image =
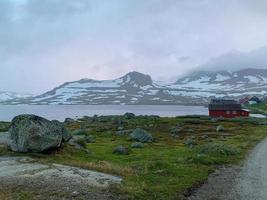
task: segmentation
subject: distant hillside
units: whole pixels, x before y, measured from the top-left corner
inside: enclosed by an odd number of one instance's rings
[[[244,69],[235,72],[223,71],[214,72],[208,71],[201,71],[192,73],[181,78],[174,83],[169,84],[152,80],[150,76],[137,72],[131,72],[120,78],[113,80],[103,80],[103,81],[88,79],[82,79],[78,81],[64,83],[64,84],[48,92],[38,96],[22,99],[8,100],[3,103],[8,104],[19,104],[23,103],[28,104],[106,104],[129,104],[131,105],[140,104],[200,104],[207,103],[212,97],[224,97],[239,98],[243,96],[251,95],[264,96],[267,90],[267,69]]]
[[[21,94],[13,92],[4,91],[0,91],[0,103],[3,102],[10,100],[25,98],[30,97],[30,95],[26,94]]]

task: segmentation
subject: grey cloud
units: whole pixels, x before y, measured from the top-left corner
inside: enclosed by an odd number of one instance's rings
[[[212,59],[207,63],[203,65],[199,66],[199,68],[203,69],[222,70],[220,69],[231,70],[235,70],[245,68],[267,68],[267,46],[248,52],[240,52],[234,51],[220,56]]]
[[[155,78],[168,79],[195,68],[200,67],[213,57],[217,57],[233,49],[241,51],[250,51],[263,45],[267,44],[267,30],[266,26],[267,16],[263,15],[265,0],[152,0],[25,0],[0,0],[0,51],[1,69],[0,80],[1,90],[9,89],[19,91],[39,93],[54,87],[63,82],[83,78],[107,79],[118,77],[130,70],[135,70],[150,74]],[[205,66],[218,68],[228,65],[235,65],[239,67],[247,65],[261,65],[266,61],[255,56],[248,59],[244,56],[233,54],[212,60]],[[257,63],[252,61],[258,59]]]

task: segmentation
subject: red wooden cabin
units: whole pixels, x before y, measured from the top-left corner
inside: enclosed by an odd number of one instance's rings
[[[241,104],[234,100],[216,99],[212,99],[209,105],[209,116],[212,117],[222,117],[226,118],[245,117],[249,117],[249,112],[245,110],[242,109]]]

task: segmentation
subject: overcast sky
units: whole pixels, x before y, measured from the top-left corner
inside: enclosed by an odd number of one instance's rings
[[[232,69],[246,67],[267,67],[267,49],[262,47],[267,45],[267,0],[261,0],[0,0],[0,90],[5,90],[38,94],[50,89],[64,82],[83,78],[106,79],[115,78],[134,70],[149,74],[155,79],[172,80],[190,70],[201,67],[207,67],[212,69],[225,68]],[[249,57],[246,62],[242,59]]]

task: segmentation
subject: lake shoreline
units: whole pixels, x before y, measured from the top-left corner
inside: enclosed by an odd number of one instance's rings
[[[188,115],[208,115],[208,108],[201,106],[177,106],[165,105],[161,106],[157,105],[122,105],[124,106],[116,105],[55,105],[0,105],[0,121],[10,121],[16,116],[22,114],[33,114],[41,116],[46,118],[50,120],[56,120],[63,121],[67,118],[72,118],[76,119],[85,116],[91,117],[95,115],[103,116],[116,115],[122,115],[128,112],[137,115],[156,115],[162,117],[172,117]]]

